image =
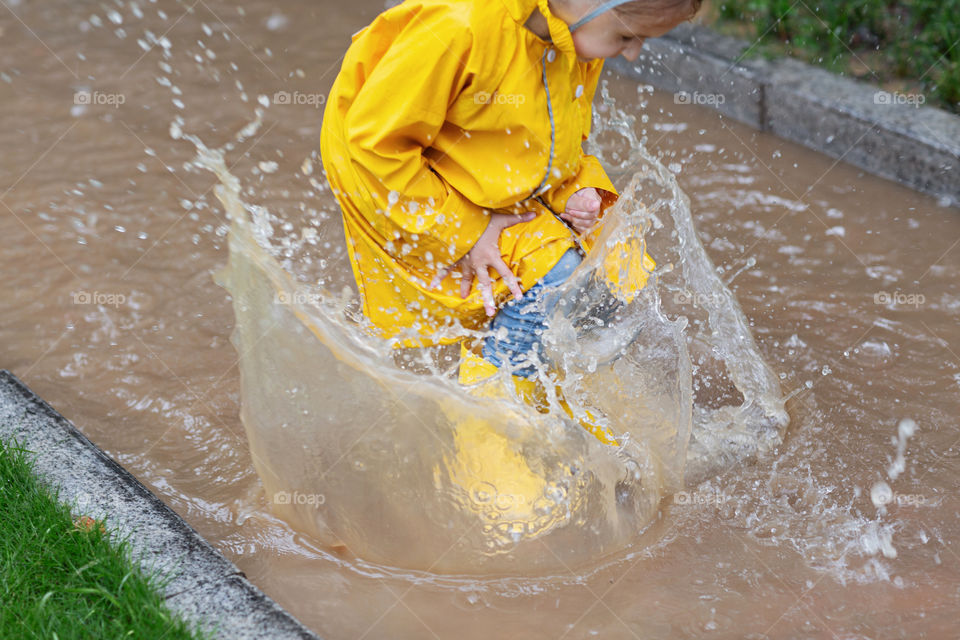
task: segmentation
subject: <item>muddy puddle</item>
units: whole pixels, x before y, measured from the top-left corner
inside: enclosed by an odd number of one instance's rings
[[[536,571],[471,575],[469,562],[429,572],[430,561],[388,562],[390,547],[371,560],[329,552],[319,534],[277,508],[277,486],[260,477],[241,418],[240,399],[258,392],[256,379],[241,380],[241,356],[231,343],[235,302],[211,275],[228,263],[229,219],[214,191],[221,180],[195,165],[196,149],[183,132],[219,150],[250,216],[265,210],[277,265],[292,273],[290,296],[308,284],[336,293],[352,287],[335,203],[325,187],[317,158],[323,101],[351,35],[384,7],[376,2],[355,3],[349,13],[329,3],[55,3],[8,2],[0,16],[0,195],[0,365],[16,373],[173,507],[264,590],[325,638],[486,637],[943,637],[952,633],[960,592],[958,470],[960,217],[957,210],[829,159],[610,75],[605,78],[616,107],[637,118],[629,126],[687,194],[697,237],[741,308],[757,348],[787,399],[790,426],[758,463],[720,465],[704,482],[677,490],[665,482],[661,499],[601,556],[579,555]],[[665,314],[695,317],[715,300],[704,293],[665,284],[659,293]],[[381,519],[369,518],[361,532],[366,539],[390,541]],[[667,255],[674,237],[649,235],[650,253]],[[262,106],[259,96],[268,97],[260,128],[235,141]],[[292,387],[263,382],[262,398],[281,398]],[[606,161],[613,166],[628,157],[611,142]],[[624,189],[636,167],[613,172]],[[372,384],[354,392],[371,398],[383,388]]]

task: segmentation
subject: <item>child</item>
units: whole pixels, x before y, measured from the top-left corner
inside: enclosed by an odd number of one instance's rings
[[[616,200],[616,191],[597,160],[580,149],[591,128],[591,105],[604,58],[620,55],[634,61],[647,37],[659,37],[695,13],[701,0],[409,0],[381,14],[372,24],[355,35],[327,102],[320,147],[327,176],[342,209],[348,249],[366,317],[388,338],[399,337],[400,346],[424,346],[461,340],[456,328],[494,329],[477,350],[462,349],[461,383],[478,382],[507,365],[521,386],[536,373],[542,332],[548,315],[542,304],[544,290],[563,282],[580,262],[581,238]]]

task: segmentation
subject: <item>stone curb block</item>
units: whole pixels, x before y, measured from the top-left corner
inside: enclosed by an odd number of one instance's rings
[[[753,48],[748,42],[721,35],[697,25],[681,25],[664,37],[648,41],[642,54],[634,64],[619,58],[609,64],[617,72],[674,94],[678,106],[688,104],[708,105],[741,122],[846,161],[869,172],[941,198],[947,204],[960,205],[960,117],[938,109],[914,104],[908,96],[890,94],[870,85],[825,71],[793,59],[743,59]]]
[[[0,438],[7,444],[14,438],[26,449],[34,453],[36,471],[44,482],[59,489],[60,500],[70,505],[79,514],[108,519],[108,527],[129,538],[133,555],[147,573],[157,574],[169,579],[165,589],[166,602],[171,609],[207,631],[218,631],[220,637],[234,639],[320,639],[246,579],[243,573],[209,544],[178,515],[128,472],[90,441],[68,421],[7,370],[0,370]]]

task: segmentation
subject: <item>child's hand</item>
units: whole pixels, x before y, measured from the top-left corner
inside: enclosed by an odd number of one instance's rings
[[[492,283],[489,272],[491,267],[501,275],[515,299],[519,300],[523,295],[516,277],[502,259],[499,246],[499,237],[502,230],[510,226],[532,220],[537,214],[531,211],[520,215],[492,213],[487,227],[470,251],[455,264],[442,270],[434,280],[432,285],[435,289],[446,275],[455,269],[461,272],[460,290],[462,298],[467,298],[475,275],[478,281],[478,286],[487,316],[491,317],[495,315],[496,309],[492,292]]]
[[[559,216],[570,223],[577,232],[583,234],[595,225],[599,217],[602,201],[596,189],[592,187],[588,187],[579,190],[569,197],[566,207],[566,211]]]

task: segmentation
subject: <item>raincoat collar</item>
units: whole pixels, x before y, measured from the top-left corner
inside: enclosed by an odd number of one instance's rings
[[[523,26],[534,10],[538,8],[547,21],[550,34],[550,40],[561,52],[571,55],[576,55],[575,49],[571,33],[567,24],[553,14],[549,7],[548,0],[501,0],[514,20]]]

